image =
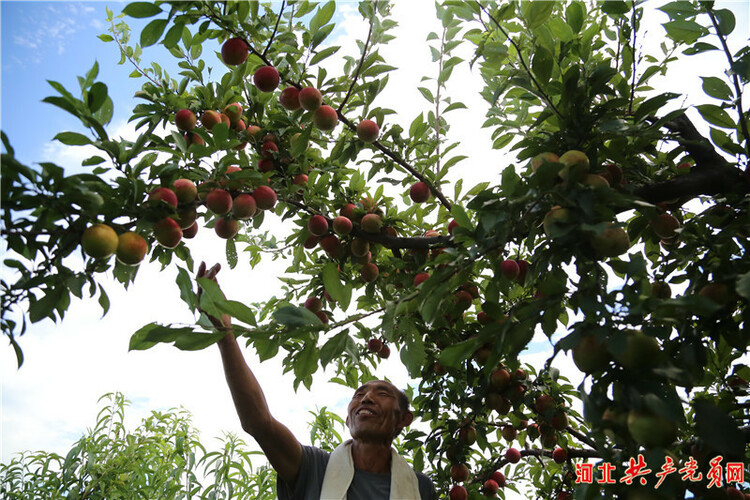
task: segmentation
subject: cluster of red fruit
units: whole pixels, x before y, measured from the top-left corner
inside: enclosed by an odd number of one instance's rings
[[[482,485],[481,491],[484,496],[490,498],[496,495],[500,488],[504,487],[506,483],[506,479],[503,473],[499,471],[494,471],[489,478]],[[451,478],[456,482],[465,482],[469,479],[470,473],[468,466],[465,464],[453,464],[450,469]],[[449,495],[450,500],[468,500],[468,492],[465,486],[457,484],[451,488]]]

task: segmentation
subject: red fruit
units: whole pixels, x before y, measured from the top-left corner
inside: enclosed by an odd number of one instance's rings
[[[249,51],[248,45],[242,38],[233,38],[226,41],[222,46],[221,53],[223,62],[228,65],[238,65],[243,63],[247,59]]]
[[[278,152],[279,150],[278,146],[273,142],[268,141],[264,143],[261,148],[261,155],[265,158],[272,158],[274,153]]]
[[[176,113],[175,118],[175,123],[179,130],[186,132],[191,130],[196,127],[197,121],[197,117],[191,110],[187,109],[181,109]]]
[[[253,76],[253,81],[257,88],[262,92],[271,92],[278,87],[280,80],[280,75],[274,66],[264,66],[257,69]]]
[[[153,225],[153,232],[158,243],[167,248],[175,248],[179,243],[182,238],[182,230],[177,222],[171,218],[165,218]]]
[[[248,137],[252,138],[254,139],[257,134],[261,132],[261,128],[256,125],[250,125],[252,126],[248,126],[246,130],[247,132]]]
[[[517,430],[511,425],[507,425],[502,428],[501,434],[503,438],[504,439],[509,442],[511,442],[516,439],[517,435]]]
[[[206,130],[211,131],[213,127],[219,124],[222,120],[220,115],[218,112],[211,110],[207,110],[202,114],[201,118],[201,122]]]
[[[496,495],[499,487],[498,483],[491,479],[488,479],[484,484],[482,489],[482,493],[487,497],[491,497]]]
[[[192,225],[196,221],[197,217],[197,211],[195,207],[191,206],[187,206],[179,210],[175,219],[183,230]]]
[[[173,186],[173,190],[176,196],[178,203],[183,204],[192,203],[197,197],[197,187],[192,180],[180,178],[174,181]]]
[[[315,313],[321,321],[324,324],[328,324],[329,320],[327,313],[326,313],[322,310]]]
[[[196,144],[201,146],[205,145],[205,141],[204,141],[203,137],[196,133],[188,132],[183,135],[188,148],[191,145]]]
[[[519,274],[517,279],[519,283],[523,283],[525,281],[526,275],[527,274],[530,263],[528,261],[524,260],[516,260],[516,262],[519,268]]]
[[[198,223],[195,221],[192,225],[185,229],[183,229],[183,237],[186,238],[190,239],[196,236],[196,235],[198,231]]]
[[[352,230],[353,226],[351,221],[349,218],[342,216],[336,216],[333,221],[333,228],[336,233],[340,235],[344,235],[349,234]]]
[[[470,474],[469,467],[465,464],[453,464],[450,469],[450,475],[453,480],[457,482],[462,482],[467,480]]]
[[[351,220],[355,219],[354,215],[354,211],[356,208],[355,204],[349,203],[340,209],[340,215],[346,217]]]
[[[258,208],[264,210],[268,210],[274,207],[277,201],[277,196],[274,190],[267,186],[258,186],[253,192],[252,194],[255,199]]]
[[[375,141],[379,134],[379,128],[376,122],[369,120],[362,120],[357,126],[357,132],[358,138],[364,142],[369,144]]]
[[[134,232],[127,232],[119,235],[116,251],[116,256],[117,260],[126,265],[136,265],[142,261],[148,250],[148,246],[146,240],[141,236]]]
[[[557,500],[571,500],[573,499],[573,495],[569,492],[565,491],[559,491],[557,495]]]
[[[517,262],[514,260],[504,260],[501,264],[501,270],[505,277],[511,280],[516,280],[520,273],[520,269]]]
[[[383,346],[383,344],[381,340],[376,338],[373,338],[368,341],[367,346],[368,350],[373,353],[378,353],[381,349]]]
[[[247,125],[245,123],[242,119],[238,119],[234,122],[232,122],[232,128],[238,132],[239,132],[243,131],[247,129]]]
[[[553,450],[552,455],[553,460],[557,463],[561,464],[565,462],[567,460],[568,454],[566,450],[558,447]]]
[[[480,324],[485,325],[489,324],[493,321],[491,317],[485,312],[480,310],[477,314],[477,320]]]
[[[159,206],[159,202],[163,201],[172,206],[177,207],[178,203],[178,199],[174,191],[168,188],[164,187],[160,187],[155,189],[149,193],[147,202],[151,207]]]
[[[449,500],[468,500],[468,493],[464,486],[456,485],[452,487],[449,493]]]
[[[265,158],[258,160],[257,166],[259,171],[265,173],[270,171],[274,169],[275,165],[272,159]]]
[[[305,240],[305,241],[303,245],[305,249],[311,249],[315,248],[318,244],[320,240],[320,238],[316,236],[312,235]]]
[[[229,219],[224,217],[217,220],[214,226],[215,231],[218,236],[224,239],[230,239],[234,237],[239,231],[239,224],[237,220],[233,219]]]
[[[236,123],[240,120],[242,111],[242,106],[238,103],[234,103],[227,105],[224,109],[222,114],[228,118],[230,125]]]
[[[670,239],[677,235],[676,230],[680,227],[680,223],[678,219],[670,214],[664,213],[658,216],[649,222],[655,234],[663,239]]]
[[[299,100],[299,90],[295,87],[291,86],[284,89],[281,93],[279,97],[279,101],[282,107],[288,110],[293,111],[300,109],[301,106]]]
[[[518,449],[514,448],[510,448],[506,451],[505,456],[506,460],[509,462],[514,464],[519,462],[521,458],[521,453]]]
[[[322,310],[322,302],[320,298],[313,296],[311,296],[306,299],[304,303],[304,307],[313,312],[317,312]]]
[[[322,104],[322,95],[318,89],[311,87],[307,87],[300,90],[298,97],[301,107],[307,111],[314,111],[318,109]]]
[[[470,293],[464,290],[460,290],[454,294],[454,303],[459,309],[464,310],[468,309],[471,305],[473,301],[472,297]]]
[[[538,396],[535,402],[535,408],[538,413],[542,414],[548,411],[553,409],[555,406],[555,402],[554,398],[550,395],[546,394],[541,394],[543,395]]]
[[[490,384],[492,388],[498,391],[503,391],[509,386],[511,377],[509,372],[503,368],[498,368],[492,372],[490,379]]]
[[[324,251],[330,255],[336,254],[340,243],[338,238],[334,235],[329,235],[320,239],[319,243],[321,247]]]
[[[294,177],[293,184],[298,185],[306,185],[308,181],[308,176],[305,174],[299,174]]]
[[[368,283],[372,282],[376,280],[379,274],[379,270],[377,266],[373,263],[369,263],[362,266],[360,273],[363,280]]]
[[[332,131],[336,126],[338,122],[338,115],[336,111],[332,106],[324,105],[316,109],[313,116],[313,123],[315,127],[322,131]]]
[[[499,487],[504,487],[506,483],[506,479],[503,473],[499,471],[494,471],[491,476],[491,479],[497,483]]]
[[[476,441],[477,435],[476,430],[473,426],[470,425],[462,427],[459,431],[459,440],[464,444],[468,446],[473,445]]]
[[[361,221],[361,229],[368,233],[375,234],[380,233],[383,223],[381,218],[379,215],[370,213],[364,216]]]
[[[378,352],[378,356],[382,359],[388,359],[390,355],[390,348],[386,345],[384,344]]]
[[[416,203],[420,203],[425,202],[429,199],[431,195],[431,191],[428,185],[424,182],[420,181],[412,185],[410,189],[410,196],[412,200]]]
[[[235,219],[247,219],[255,215],[257,208],[256,201],[252,195],[245,193],[241,193],[234,198],[232,205],[232,212]]]
[[[318,236],[322,236],[328,232],[328,223],[325,217],[318,215],[314,215],[308,220],[307,227],[311,234]]]
[[[414,278],[413,282],[413,286],[416,287],[418,286],[432,276],[428,273],[423,273],[425,272],[421,273],[418,273]]]
[[[451,221],[448,226],[448,231],[450,235],[452,235],[455,228],[459,225],[455,220],[451,220]]]
[[[232,208],[232,203],[233,201],[230,193],[223,189],[215,189],[206,194],[206,205],[209,210],[218,215],[226,215]]]

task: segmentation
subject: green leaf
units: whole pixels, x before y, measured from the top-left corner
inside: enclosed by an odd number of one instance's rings
[[[716,77],[701,77],[703,81],[702,88],[706,94],[717,99],[728,101],[732,100],[733,96],[732,92],[728,85],[721,79]]]
[[[708,30],[696,22],[688,20],[674,20],[663,24],[668,36],[677,42],[689,44],[693,44],[700,38],[708,34]]]
[[[542,26],[547,20],[551,14],[555,6],[555,2],[547,1],[531,1],[529,2],[523,2],[522,5],[523,16],[526,23],[529,28],[532,29]]]
[[[542,83],[547,83],[550,79],[553,67],[553,56],[551,52],[541,45],[535,47],[534,54],[532,61],[532,69],[538,80]]]
[[[602,12],[603,12],[611,17],[618,17],[625,14],[629,12],[630,8],[627,2],[620,0],[606,0],[600,4]]]
[[[288,305],[280,308],[275,311],[272,316],[278,322],[286,326],[293,328],[308,326],[318,325],[322,324],[319,318],[313,313],[307,309]]]
[[[471,357],[478,349],[482,342],[478,337],[475,337],[448,347],[442,351],[438,358],[439,362],[443,365],[448,367],[459,368],[461,363]]]
[[[423,96],[428,102],[433,103],[434,103],[434,97],[430,90],[426,88],[422,87],[418,87],[418,89]]]
[[[699,112],[704,119],[711,124],[723,128],[735,128],[736,124],[731,118],[725,110],[715,105],[706,104],[696,106]]]
[[[319,8],[315,14],[312,18],[310,22],[310,31],[314,33],[315,32],[330,21],[335,11],[335,1],[330,1]]]
[[[153,322],[144,326],[134,333],[131,337],[129,345],[129,350],[144,350],[150,348],[158,343],[173,342],[181,335],[194,332],[193,327],[188,327],[174,328],[170,326],[165,326]]]
[[[322,275],[323,283],[326,290],[334,301],[340,304],[345,311],[348,307],[351,299],[351,288],[342,284],[340,280],[340,275],[337,264],[330,262],[324,266]]]
[[[733,419],[725,412],[716,407],[712,402],[700,399],[694,403],[697,435],[712,449],[718,453],[737,456],[743,456],[745,452],[745,437]]]
[[[567,24],[570,26],[571,30],[575,33],[579,33],[583,25],[585,14],[585,10],[584,5],[579,2],[572,2],[566,9],[565,15]]]
[[[61,132],[56,135],[53,139],[57,140],[66,145],[76,145],[74,146],[87,145],[92,144],[91,140],[83,134],[72,132]]]
[[[294,366],[294,372],[297,380],[303,380],[313,374],[317,370],[319,355],[318,350],[314,343],[308,343],[295,359]]]
[[[330,56],[336,53],[340,48],[339,46],[332,46],[324,49],[316,53],[311,59],[309,64],[314,65],[325,59]]]
[[[140,35],[140,42],[142,47],[146,47],[156,44],[161,37],[168,22],[166,19],[155,19],[146,25]]]
[[[425,364],[427,357],[423,340],[421,336],[417,334],[410,338],[408,342],[405,342],[400,351],[400,356],[401,360],[408,371],[411,377],[415,378],[419,377]]]
[[[725,36],[727,36],[733,32],[736,26],[736,20],[734,15],[731,10],[725,9],[713,10],[713,12],[717,18],[720,32]]]
[[[92,114],[97,112],[107,100],[108,94],[108,89],[105,83],[99,82],[95,82],[91,87],[88,93],[87,100],[87,104]]]
[[[191,331],[183,333],[177,336],[174,341],[174,346],[181,350],[190,351],[201,350],[217,342],[227,334],[225,332],[209,333]]]
[[[176,280],[176,282],[180,291],[180,298],[190,307],[191,311],[195,311],[198,307],[197,296],[193,289],[193,283],[187,271],[183,268],[178,266],[178,274]]]
[[[750,301],[750,272],[749,272],[739,276],[736,283],[736,290],[737,294],[746,299]]]
[[[148,2],[134,2],[127,5],[122,12],[126,15],[136,18],[143,18],[152,17],[161,13],[162,11],[159,7],[152,3]]]
[[[106,315],[110,307],[110,302],[106,293],[103,287],[99,284],[99,291],[100,293],[98,301],[102,309],[102,318]]]
[[[683,19],[687,17],[693,17],[699,13],[695,6],[690,2],[686,0],[677,0],[669,3],[657,9],[669,14],[670,19]]]
[[[338,357],[346,350],[350,337],[346,331],[342,331],[325,343],[320,350],[320,362],[323,367],[327,366],[332,360]]]
[[[470,218],[467,213],[463,207],[456,203],[452,205],[451,209],[451,213],[453,217],[459,225],[461,227],[472,230],[473,226]]]
[[[114,38],[111,36],[107,34],[101,34],[97,37],[101,40],[105,42],[109,42],[114,41]]]

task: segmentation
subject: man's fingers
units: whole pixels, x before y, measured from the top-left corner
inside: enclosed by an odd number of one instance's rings
[[[199,266],[197,273],[197,277],[201,277],[205,274],[206,270],[206,266],[205,261],[202,261]]]

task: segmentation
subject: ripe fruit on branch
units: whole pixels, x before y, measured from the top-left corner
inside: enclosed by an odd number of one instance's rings
[[[218,125],[222,120],[220,115],[218,112],[211,110],[207,110],[202,114],[201,118],[201,122],[206,130],[211,131],[215,125]]]
[[[238,103],[233,103],[228,105],[224,108],[223,113],[225,115],[229,118],[230,123],[233,124],[238,123],[242,115],[242,106]]]
[[[431,191],[428,185],[424,182],[420,181],[412,185],[410,189],[410,197],[415,203],[419,203],[426,202],[431,196]]]
[[[367,347],[369,351],[373,353],[377,353],[381,350],[383,346],[383,342],[379,339],[375,338],[370,338],[372,339],[368,340]]]
[[[257,88],[262,92],[271,92],[278,87],[280,80],[280,76],[276,68],[272,66],[263,66],[256,70],[253,76],[253,81]]]
[[[305,174],[298,174],[294,177],[293,182],[293,184],[298,185],[306,185],[308,181],[308,176]]]
[[[197,222],[194,222],[191,226],[185,229],[183,229],[183,237],[189,239],[195,237],[198,231],[198,226]]]
[[[105,224],[95,224],[85,229],[81,238],[81,245],[85,253],[91,257],[97,259],[104,259],[108,258],[116,252],[119,242],[117,233],[109,226]]]
[[[514,448],[510,448],[505,452],[505,457],[507,461],[514,464],[519,462],[521,458],[521,453],[518,449]]]
[[[496,482],[499,487],[504,487],[506,483],[506,479],[503,473],[499,471],[494,471],[491,476],[491,479]]]
[[[239,224],[237,220],[224,217],[222,217],[215,222],[214,229],[216,233],[220,238],[227,239],[231,239],[238,233],[239,229]]]
[[[467,446],[471,446],[476,442],[477,434],[475,427],[471,425],[466,425],[460,429],[458,435],[459,439],[463,445]]]
[[[569,150],[559,157],[559,162],[565,164],[558,174],[564,181],[575,182],[579,181],[589,172],[589,159],[584,152],[576,150]]]
[[[188,147],[194,144],[204,146],[205,144],[203,137],[196,133],[190,132],[186,132],[184,136],[185,141]]]
[[[572,358],[577,367],[584,373],[593,373],[602,371],[609,365],[610,357],[605,345],[594,335],[586,335],[580,339],[578,343],[572,350]]]
[[[631,410],[628,415],[627,424],[628,431],[635,442],[648,448],[657,447],[665,447],[671,445],[677,437],[677,424],[674,422],[662,416],[645,411]]]
[[[369,263],[362,266],[360,274],[363,280],[368,283],[375,281],[378,278],[379,272],[378,266],[373,263]]]
[[[353,225],[350,219],[346,217],[342,216],[338,216],[334,218],[333,223],[332,222],[334,232],[340,235],[345,235],[350,233],[353,229]]]
[[[553,429],[558,430],[563,430],[567,428],[569,423],[569,419],[566,413],[563,410],[557,409],[553,411],[553,415],[550,420],[550,424]]]
[[[318,109],[322,104],[322,95],[318,89],[311,87],[306,87],[300,90],[298,97],[301,107],[307,111],[314,111]]]
[[[457,482],[461,482],[465,481],[469,478],[470,472],[468,466],[465,464],[453,464],[450,469],[450,475],[453,480]]]
[[[495,390],[502,392],[509,386],[511,377],[508,371],[503,368],[498,368],[491,373],[490,380],[490,386]]]
[[[180,209],[177,214],[175,219],[178,223],[182,229],[184,229],[192,225],[196,221],[197,217],[197,211],[194,206],[190,205]]]
[[[381,359],[388,359],[390,355],[390,349],[387,345],[383,344],[383,345],[377,354]]]
[[[196,127],[197,121],[197,117],[191,110],[187,109],[181,109],[176,113],[175,118],[175,123],[179,130],[186,132],[191,130]]]
[[[545,215],[543,221],[543,229],[548,238],[553,238],[558,236],[562,226],[569,224],[573,221],[573,212],[569,209],[558,206],[554,206]]]
[[[376,122],[368,119],[361,121],[357,126],[357,135],[359,139],[368,144],[372,143],[378,138],[379,132],[379,128]]]
[[[226,41],[222,46],[221,53],[223,62],[228,65],[233,65],[233,66],[241,64],[247,59],[249,51],[248,45],[242,38],[233,38]]]
[[[602,175],[594,174],[589,173],[584,176],[581,182],[582,184],[590,186],[596,189],[603,188],[609,188],[610,184],[608,180]]]
[[[544,162],[553,163],[559,162],[560,160],[559,156],[553,153],[549,152],[544,152],[538,154],[532,158],[531,163],[532,171],[536,172],[538,169]]]
[[[520,273],[520,269],[517,262],[511,259],[507,259],[502,262],[500,266],[502,272],[504,276],[508,279],[512,281],[517,279]]]
[[[261,186],[256,187],[252,194],[255,199],[258,208],[263,210],[267,210],[272,209],[275,205],[277,201],[277,196],[274,190],[267,186]]]
[[[630,242],[629,237],[625,229],[611,224],[601,232],[591,238],[590,243],[595,252],[601,257],[615,257],[627,252],[630,247]]]
[[[259,171],[265,173],[275,169],[274,160],[267,158],[263,158],[258,161],[257,166]]]
[[[652,369],[661,363],[662,353],[659,343],[656,338],[646,335],[639,331],[625,331],[626,339],[625,349],[620,352],[615,354],[615,360],[628,370],[637,371]]]
[[[538,396],[535,402],[535,408],[538,414],[543,414],[551,410],[555,407],[555,400],[551,395],[547,394],[542,394]]]
[[[164,187],[160,187],[153,190],[149,193],[147,201],[150,206],[155,207],[159,205],[162,200],[173,207],[177,207],[178,203],[178,199],[174,191],[168,188]]]
[[[264,158],[273,158],[273,153],[277,153],[279,150],[278,146],[274,142],[268,141],[263,144],[261,148],[261,156]]]
[[[419,273],[414,277],[413,281],[413,285],[415,288],[420,285],[425,281],[430,278],[431,275],[428,273],[422,272],[424,273]]]
[[[454,295],[453,303],[461,310],[466,310],[472,305],[473,299],[470,293],[464,290],[458,290]]]
[[[530,264],[528,261],[521,259],[522,260],[515,260],[519,267],[519,275],[517,281],[520,283],[524,283]]]
[[[357,257],[362,257],[366,256],[370,249],[368,241],[360,238],[354,238],[350,244],[350,250],[352,254]]]
[[[319,243],[321,248],[328,254],[332,256],[336,254],[340,246],[339,239],[334,235],[329,235],[320,239]]]
[[[364,216],[361,221],[361,226],[362,230],[368,233],[375,234],[379,234],[383,225],[382,220],[380,216],[376,214],[369,213]]]
[[[333,107],[327,105],[323,105],[316,109],[313,116],[313,123],[315,127],[322,131],[332,131],[336,126],[338,122],[338,115],[336,111]]]
[[[180,179],[175,180],[172,187],[179,204],[188,204],[193,202],[197,197],[197,187],[193,181],[189,179],[180,178]]]
[[[148,250],[148,246],[146,240],[141,236],[134,232],[127,232],[120,235],[118,239],[118,243],[116,251],[116,256],[117,260],[126,265],[137,265],[143,260]]]
[[[566,450],[558,447],[554,449],[552,453],[552,457],[555,462],[560,464],[564,463],[567,459],[568,455]]]
[[[241,193],[234,198],[232,204],[232,213],[234,218],[242,220],[250,218],[254,216],[257,210],[257,205],[253,196],[246,193]]]
[[[211,190],[206,196],[205,204],[207,208],[217,215],[225,215],[231,210],[233,201],[231,195],[228,191],[219,188]]]
[[[321,321],[324,324],[328,324],[329,320],[329,318],[326,312],[322,310],[315,313]]]
[[[723,306],[728,305],[733,300],[733,294],[727,285],[723,283],[709,283],[701,288],[698,293],[701,296],[709,299],[718,305]]]
[[[291,86],[286,88],[281,92],[279,97],[279,101],[282,107],[290,111],[294,111],[300,109],[301,105],[300,106],[299,95],[300,91],[295,87]]]
[[[511,425],[507,425],[502,428],[501,434],[503,438],[504,439],[509,442],[511,442],[516,439],[517,435],[517,430]]]
[[[499,489],[499,486],[494,480],[490,479],[483,484],[482,492],[485,497],[492,497],[496,495]]]
[[[448,231],[450,235],[453,235],[453,231],[456,230],[454,229],[460,225],[454,220],[456,219],[452,219],[448,226]]]
[[[306,299],[304,303],[304,307],[314,313],[322,310],[322,302],[320,298],[313,296],[311,296]]]
[[[182,238],[182,230],[177,222],[171,218],[165,218],[153,225],[153,229],[154,235],[159,244],[170,249],[175,248],[179,243]]]
[[[329,227],[326,218],[320,215],[314,215],[308,220],[307,227],[310,233],[317,236],[322,236],[328,232]]]
[[[663,281],[654,281],[650,287],[650,296],[661,299],[667,299],[671,297],[671,289],[669,284]]]
[[[468,492],[463,486],[459,485],[454,485],[451,489],[449,493],[449,500],[468,500]]]
[[[680,223],[678,219],[672,215],[667,213],[662,213],[652,220],[649,223],[655,234],[662,239],[669,239],[675,237],[680,226]]]

